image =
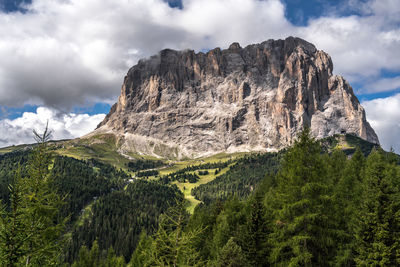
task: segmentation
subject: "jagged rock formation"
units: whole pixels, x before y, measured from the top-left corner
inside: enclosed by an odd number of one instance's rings
[[[167,49],[163,50],[157,55],[139,62],[130,69],[124,81],[119,99],[95,132],[111,132],[119,136],[122,152],[133,151],[160,156],[175,157],[191,157],[223,151],[227,152],[258,150],[279,149],[292,144],[300,130],[306,125],[310,126],[314,137],[321,138],[346,131],[374,143],[378,143],[377,135],[366,120],[365,113],[349,84],[340,76],[332,75],[333,65],[330,56],[302,39],[290,37],[284,40],[271,40],[241,48],[238,43],[234,43],[226,50],[216,48],[206,53],[196,53],[192,50],[178,51]]]

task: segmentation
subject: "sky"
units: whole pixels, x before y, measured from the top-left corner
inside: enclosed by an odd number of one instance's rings
[[[61,139],[79,137],[93,130],[117,100],[125,73],[139,60],[152,55],[165,48],[205,51],[215,47],[227,48],[231,42],[239,42],[242,47],[270,39],[283,39],[289,36],[297,36],[315,44],[317,48],[326,52],[333,58],[334,74],[343,75],[350,83],[366,111],[367,118],[377,133],[381,143],[386,150],[392,147],[400,154],[400,50],[400,0],[191,0],[0,0],[0,146],[32,142],[32,129],[42,129],[48,120],[55,139]]]

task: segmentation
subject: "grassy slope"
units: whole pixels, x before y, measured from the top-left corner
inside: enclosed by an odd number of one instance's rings
[[[200,202],[199,200],[195,199],[191,192],[192,189],[200,185],[205,184],[214,180],[216,177],[225,173],[229,170],[229,167],[223,169],[216,175],[214,174],[216,169],[202,169],[204,170],[208,170],[209,174],[207,175],[199,175],[199,171],[201,171],[200,170],[188,172],[189,173],[197,173],[201,179],[195,183],[188,183],[190,182],[183,183],[175,181],[172,183],[177,185],[179,189],[183,192],[185,197],[189,202],[189,204],[187,208],[190,213],[193,213],[194,209]]]
[[[127,171],[126,165],[130,160],[118,152],[118,142],[113,134],[101,134],[82,139],[68,140],[52,142],[53,149],[57,154],[71,157],[79,159],[87,159],[94,158],[98,160],[112,165]],[[344,150],[348,154],[352,154],[358,146],[367,155],[374,146],[374,145],[357,137],[348,134],[346,135],[337,135],[327,138],[323,141],[328,149],[336,148]],[[181,161],[167,161],[169,165],[159,169],[160,176],[166,175],[177,171],[191,165],[197,165],[212,162],[222,162],[240,157],[247,153],[237,153],[233,154],[221,153],[206,158],[192,159]],[[199,181],[195,183],[186,183],[174,182],[184,193],[186,199],[188,199],[190,204],[188,208],[192,213],[194,207],[200,202],[191,195],[192,189],[202,184],[210,182],[216,178],[214,174],[215,169],[208,169],[209,175],[201,175]],[[20,145],[0,148],[0,154],[2,154],[30,147],[32,145]],[[137,159],[160,160],[153,157],[130,153],[129,156]],[[218,175],[225,173],[229,169],[225,167]],[[149,179],[155,179],[154,176]]]
[[[233,154],[221,153],[209,157],[176,162],[171,162],[171,166],[164,168],[160,169],[160,176],[166,175],[175,172],[184,168],[191,165],[197,165],[215,162],[223,162],[243,156],[243,155],[247,153],[237,153]],[[200,201],[196,200],[191,194],[191,190],[196,187],[202,184],[205,184],[212,181],[218,176],[226,172],[230,168],[228,167],[221,170],[219,174],[215,175],[215,169],[202,169],[210,171],[208,175],[199,175],[200,180],[195,183],[188,183],[190,182],[182,183],[174,180],[173,184],[176,184],[180,190],[184,193],[185,198],[189,201],[188,210],[191,213],[193,213],[195,207]],[[197,175],[200,170],[196,171]],[[152,177],[149,179],[153,179],[156,177]],[[193,171],[187,173],[194,173]]]
[[[117,141],[115,136],[111,134],[104,134],[102,135],[95,135],[88,138],[82,139],[77,139],[73,140],[63,143],[63,145],[58,147],[55,152],[61,155],[67,156],[79,159],[88,159],[93,158],[98,160],[112,165],[118,168],[125,169],[126,165],[130,160],[123,156],[118,152],[118,146]]]

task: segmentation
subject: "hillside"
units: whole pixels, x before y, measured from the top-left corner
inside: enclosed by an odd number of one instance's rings
[[[64,235],[65,239],[63,257],[62,261],[71,263],[82,257],[79,251],[82,246],[91,247],[94,243],[101,250],[108,250],[112,247],[115,255],[122,255],[125,262],[136,256],[133,252],[143,238],[140,234],[144,231],[149,235],[157,234],[157,228],[161,222],[163,213],[167,212],[168,208],[175,205],[177,199],[186,198],[185,209],[194,216],[191,220],[198,220],[203,211],[210,212],[220,202],[224,210],[230,210],[231,201],[239,201],[236,208],[242,209],[259,191],[268,192],[279,184],[279,174],[289,149],[278,152],[256,153],[219,154],[211,157],[178,161],[168,161],[137,155],[128,158],[119,154],[114,140],[108,134],[103,141],[99,135],[89,144],[85,138],[82,144],[78,140],[48,143],[48,150],[53,153],[50,174],[52,178],[52,185],[60,195],[65,196],[66,204],[60,212],[61,217],[69,217],[67,231]],[[345,157],[361,151],[367,156],[378,146],[353,135],[337,135],[321,140],[321,148],[326,154],[327,169],[333,171],[334,177],[340,177],[340,165],[347,161]],[[27,175],[26,165],[29,161],[31,150],[36,146],[29,145],[6,148],[2,151],[15,150],[0,155],[0,197],[7,205],[9,198],[8,184],[12,183],[17,167],[22,166],[22,175]],[[220,226],[209,226],[218,229]],[[396,156],[396,163],[400,158]],[[112,156],[118,155],[119,159]],[[241,216],[247,216],[244,212]]]

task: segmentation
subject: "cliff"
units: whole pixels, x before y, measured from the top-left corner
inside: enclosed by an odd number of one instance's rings
[[[193,157],[222,152],[277,150],[292,144],[300,130],[306,125],[310,127],[313,135],[319,139],[338,133],[352,133],[372,143],[379,143],[377,136],[367,121],[364,110],[347,81],[343,77],[332,74],[333,66],[332,61],[328,54],[317,49],[314,45],[298,38],[290,37],[284,40],[271,40],[241,48],[238,43],[232,43],[228,49],[215,48],[206,53],[196,53],[192,50],[178,51],[166,49],[148,59],[142,60],[130,69],[123,82],[120,98],[94,133],[114,133],[120,140],[120,149],[122,153],[135,152],[164,157]]]

